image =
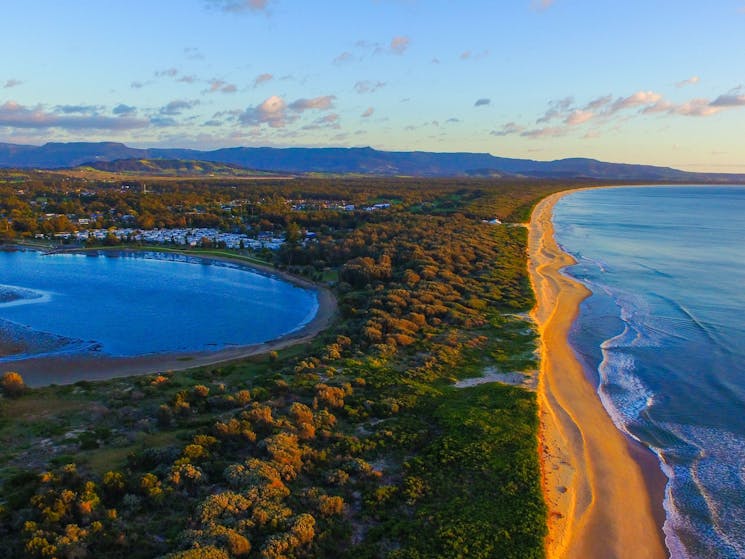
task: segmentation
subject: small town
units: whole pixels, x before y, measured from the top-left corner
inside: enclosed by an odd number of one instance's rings
[[[113,240],[117,242],[159,244],[194,247],[215,247],[233,249],[243,249],[250,248],[256,250],[262,249],[277,250],[285,241],[285,237],[269,232],[259,232],[255,237],[251,237],[246,234],[222,232],[214,228],[156,229],[144,230],[129,228],[111,228],[109,229],[93,229],[70,232],[54,233],[53,238],[59,241],[84,243],[95,242],[104,243],[108,240]],[[45,239],[49,237],[43,234],[36,234],[35,239]],[[306,233],[306,238],[312,238],[313,233]]]

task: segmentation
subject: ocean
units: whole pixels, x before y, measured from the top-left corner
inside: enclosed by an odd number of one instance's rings
[[[299,328],[315,316],[319,305],[315,293],[238,265],[162,253],[49,254],[33,251],[0,251],[0,339],[6,346],[5,355],[0,354],[0,364],[7,370],[12,361],[32,356],[88,352],[118,357],[214,350],[269,341]]]
[[[586,285],[594,294],[584,302],[569,339],[598,387],[598,394],[617,426],[657,454],[668,481],[664,505],[666,516],[664,531],[668,548],[673,558],[745,558],[745,187],[695,186],[655,186],[594,189],[568,194],[555,205],[553,220],[558,244],[579,261],[566,272]]]

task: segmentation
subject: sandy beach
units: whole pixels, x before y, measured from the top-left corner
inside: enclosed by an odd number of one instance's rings
[[[547,541],[547,557],[552,558],[619,558],[638,559],[667,557],[661,525],[663,519],[662,502],[665,480],[654,456],[617,430],[568,341],[568,335],[579,310],[579,304],[591,294],[583,285],[561,273],[561,269],[574,263],[573,257],[561,251],[555,240],[551,219],[553,206],[564,193],[557,193],[540,202],[532,214],[529,237],[529,269],[538,304],[532,313],[541,334],[541,368],[538,389],[541,426],[540,448],[544,491],[549,513],[549,529]]]
[[[315,291],[318,302],[318,310],[313,319],[299,329],[279,338],[258,344],[232,347],[210,352],[169,353],[131,357],[114,357],[92,353],[31,358],[0,363],[0,373],[12,370],[20,373],[28,386],[34,387],[52,384],[70,384],[82,380],[100,380],[167,371],[178,371],[205,366],[222,364],[271,351],[283,349],[296,344],[309,341],[330,325],[337,312],[337,304],[334,295],[326,288],[302,278],[263,266],[248,264],[244,261],[222,257],[209,256],[205,259],[234,263],[270,275],[276,276],[301,287]],[[3,343],[0,339],[0,350]]]

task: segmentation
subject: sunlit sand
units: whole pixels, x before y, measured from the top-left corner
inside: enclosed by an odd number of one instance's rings
[[[645,478],[638,462],[631,455],[629,442],[613,424],[568,342],[568,335],[581,303],[590,293],[585,287],[560,272],[563,268],[574,263],[573,258],[559,249],[555,240],[551,218],[553,206],[562,194],[551,195],[537,206],[531,218],[529,248],[531,278],[538,302],[532,314],[541,332],[541,369],[538,390],[541,425],[541,454],[544,491],[549,511],[548,558],[627,558],[632,559],[659,558],[667,556]]]

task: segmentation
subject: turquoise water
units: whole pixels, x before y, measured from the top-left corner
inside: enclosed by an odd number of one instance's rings
[[[0,252],[0,338],[14,343],[15,353],[0,357],[0,364],[41,354],[93,352],[117,357],[164,353],[208,351],[265,342],[297,329],[314,317],[318,307],[316,293],[240,266],[193,258],[155,253],[107,253],[103,255],[60,254],[48,255],[32,251]]]
[[[594,294],[583,305],[570,340],[597,381],[599,395],[618,427],[650,448],[658,455],[667,478],[665,536],[672,557],[719,558],[745,557],[745,187],[708,187],[601,188],[569,194],[557,203],[554,213],[557,242],[579,260],[568,272],[588,286]]]

